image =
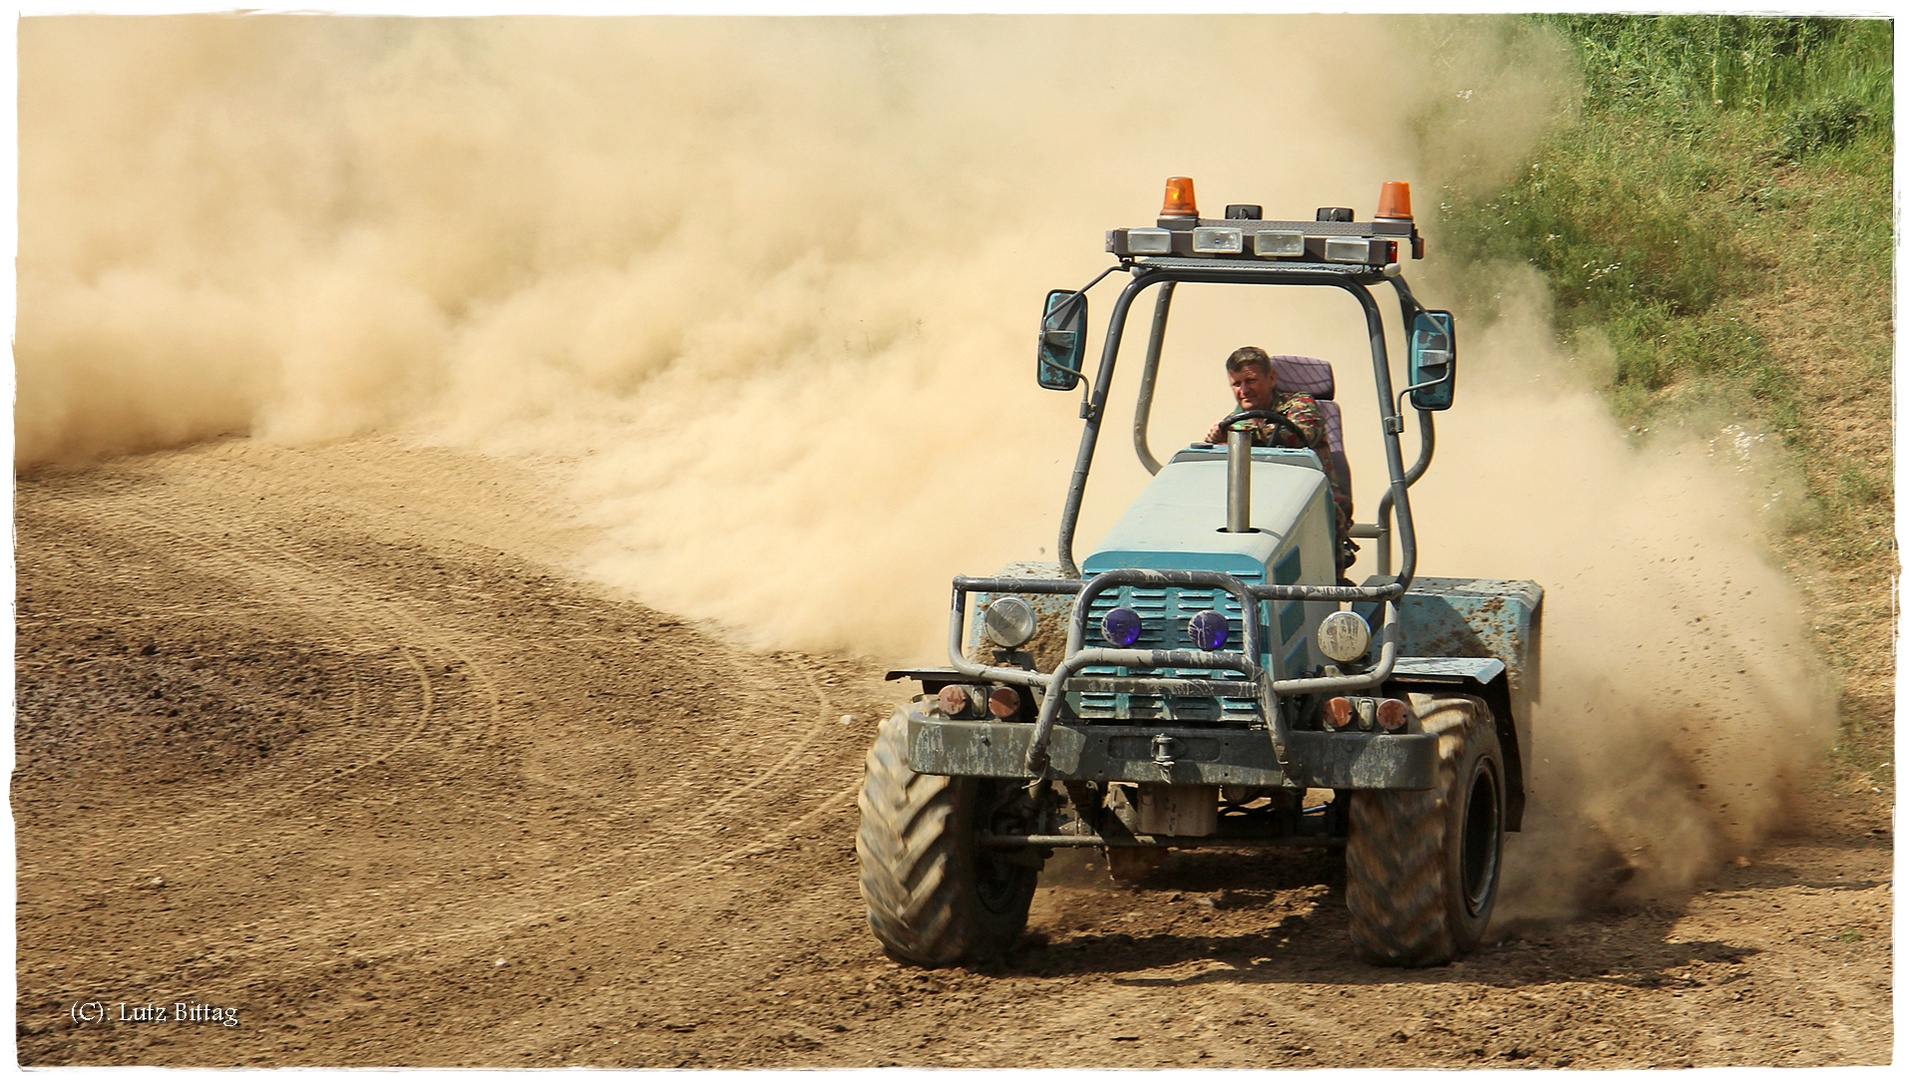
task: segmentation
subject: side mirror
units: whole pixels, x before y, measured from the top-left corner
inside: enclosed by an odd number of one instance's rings
[[[1455,382],[1455,341],[1453,316],[1447,311],[1421,312],[1414,320],[1410,338],[1409,361],[1409,394],[1412,406],[1420,411],[1442,411],[1452,407]]]
[[[1086,343],[1087,300],[1084,294],[1066,290],[1053,290],[1047,294],[1041,326],[1037,358],[1037,382],[1043,388],[1061,391],[1073,390],[1082,378],[1081,369]]]

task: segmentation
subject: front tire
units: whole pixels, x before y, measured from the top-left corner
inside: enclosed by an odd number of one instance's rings
[[[1024,928],[1040,869],[1025,858],[979,849],[975,835],[1020,792],[1011,781],[914,773],[908,765],[907,750],[908,708],[899,709],[882,724],[866,760],[865,780],[857,802],[862,815],[856,841],[862,891],[870,927],[891,958],[930,967],[994,956],[1009,949]]]
[[[1423,731],[1439,735],[1439,785],[1430,791],[1353,791],[1346,854],[1347,896],[1352,940],[1360,958],[1378,965],[1415,967],[1445,964],[1476,947],[1484,935],[1497,895],[1504,836],[1505,784],[1501,749],[1488,705],[1475,697],[1435,698],[1413,695]]]

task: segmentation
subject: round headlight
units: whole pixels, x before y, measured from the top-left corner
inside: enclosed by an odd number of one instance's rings
[[[1128,648],[1137,642],[1141,634],[1142,626],[1140,616],[1135,611],[1122,607],[1116,607],[1103,618],[1101,626],[1103,637],[1110,644],[1118,648]]]
[[[1330,613],[1321,621],[1317,633],[1317,642],[1322,653],[1335,662],[1344,663],[1355,661],[1365,656],[1370,643],[1370,628],[1363,618],[1351,611],[1341,610]]]
[[[1004,596],[993,599],[983,616],[982,632],[987,639],[1002,648],[1010,649],[1017,648],[1031,639],[1037,629],[1037,617],[1031,605],[1025,600],[1016,596]]]
[[[1211,651],[1223,648],[1227,641],[1229,633],[1228,621],[1224,615],[1217,611],[1204,611],[1193,616],[1188,625],[1188,636],[1198,650]]]

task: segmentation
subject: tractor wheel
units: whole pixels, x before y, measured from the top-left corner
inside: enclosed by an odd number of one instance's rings
[[[1346,896],[1353,944],[1361,959],[1379,965],[1417,967],[1444,964],[1474,948],[1483,937],[1496,898],[1503,845],[1505,794],[1501,750],[1488,705],[1472,697],[1413,697],[1423,730],[1439,735],[1439,786],[1429,791],[1352,791],[1346,858]]]
[[[1039,872],[1040,858],[1029,852],[992,852],[979,849],[975,834],[1024,795],[1013,781],[920,774],[909,768],[906,745],[909,710],[905,706],[884,722],[866,759],[865,780],[858,800],[861,816],[856,842],[862,892],[871,929],[893,959],[930,967],[997,955],[1010,947],[1024,928]]]

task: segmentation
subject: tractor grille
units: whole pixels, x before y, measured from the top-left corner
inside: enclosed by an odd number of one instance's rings
[[[1126,606],[1141,615],[1142,633],[1132,648],[1148,650],[1193,649],[1187,631],[1189,621],[1202,611],[1219,611],[1227,617],[1229,630],[1225,651],[1238,651],[1244,643],[1239,602],[1229,593],[1205,589],[1127,587],[1103,593],[1090,602],[1086,645],[1091,648],[1105,643],[1100,639],[1100,620],[1115,607]],[[1176,722],[1254,721],[1259,719],[1255,691],[1239,672],[1188,668],[1133,669],[1095,666],[1084,669],[1086,674],[1208,678],[1241,682],[1241,697],[1210,698],[1096,692],[1073,694],[1077,714],[1083,719]],[[1263,627],[1261,640],[1273,640]]]

